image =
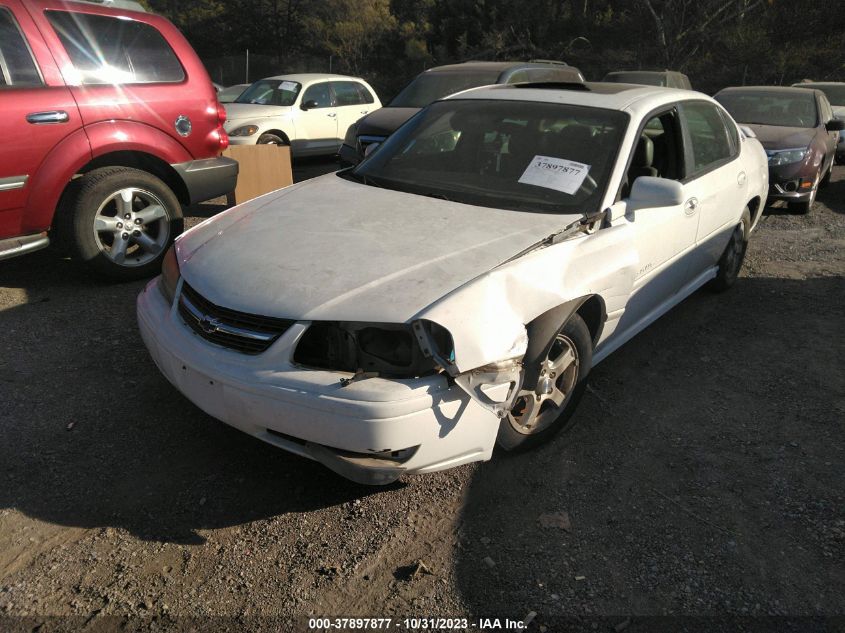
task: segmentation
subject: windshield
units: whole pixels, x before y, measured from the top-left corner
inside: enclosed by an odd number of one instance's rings
[[[812,92],[801,93],[797,92],[765,92],[761,91],[745,92],[739,91],[719,94],[715,97],[728,111],[738,123],[810,128],[817,126],[817,111],[815,97]]]
[[[292,81],[265,79],[253,83],[233,102],[243,104],[252,104],[286,106],[292,106],[295,102],[301,88],[301,83]]]
[[[421,108],[437,100],[460,91],[472,88],[496,83],[499,76],[499,71],[475,71],[471,72],[430,72],[420,74],[390,102],[389,107],[408,107]]]
[[[629,117],[622,112],[572,105],[518,101],[486,100],[448,100],[432,104],[399,129],[373,154],[346,176],[371,185],[481,206],[542,212],[565,213],[598,211]]]
[[[845,85],[820,85],[808,84],[806,85],[797,86],[800,87],[813,88],[822,91],[827,97],[830,103],[835,106],[845,106]]]

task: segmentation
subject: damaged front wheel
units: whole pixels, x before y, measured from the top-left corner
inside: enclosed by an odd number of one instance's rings
[[[538,367],[537,378],[530,384],[523,384],[511,410],[501,421],[497,441],[498,445],[505,450],[525,449],[543,443],[566,426],[586,386],[586,379],[592,364],[592,342],[588,328],[581,317],[575,314],[559,329],[552,340],[531,359],[526,358],[523,364],[533,363]]]

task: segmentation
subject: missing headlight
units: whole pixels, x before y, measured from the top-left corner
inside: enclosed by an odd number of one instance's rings
[[[408,378],[435,374],[440,369],[436,361],[423,353],[410,326],[402,324],[381,324],[346,322],[313,322],[303,335],[296,348],[293,359],[297,364],[310,368],[349,372],[375,372],[382,376],[398,378]],[[439,337],[445,346],[451,346],[451,339],[444,330]]]

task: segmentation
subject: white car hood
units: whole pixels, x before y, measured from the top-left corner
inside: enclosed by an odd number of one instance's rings
[[[224,105],[227,114],[226,127],[231,122],[255,120],[272,117],[277,117],[289,114],[292,107],[267,105],[251,104],[230,103]]]
[[[331,174],[276,192],[231,209],[192,229],[176,242],[183,278],[197,291],[216,305],[249,313],[302,320],[339,320],[405,323],[439,298],[579,219],[580,215],[539,214],[478,207],[362,185]],[[542,278],[525,282],[542,284]]]

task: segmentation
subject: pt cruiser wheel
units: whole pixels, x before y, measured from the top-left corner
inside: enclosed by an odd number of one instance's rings
[[[106,276],[126,280],[148,277],[159,271],[164,253],[183,226],[181,207],[173,192],[158,178],[140,170],[114,167],[95,170],[85,175],[79,183],[67,209],[60,214],[73,254]]]
[[[528,448],[544,442],[565,427],[581,396],[586,385],[586,378],[592,365],[592,342],[588,328],[581,317],[575,314],[557,332],[551,343],[539,356],[524,362],[539,366],[538,377],[534,384],[523,386],[510,412],[501,420],[497,443],[506,450]]]

